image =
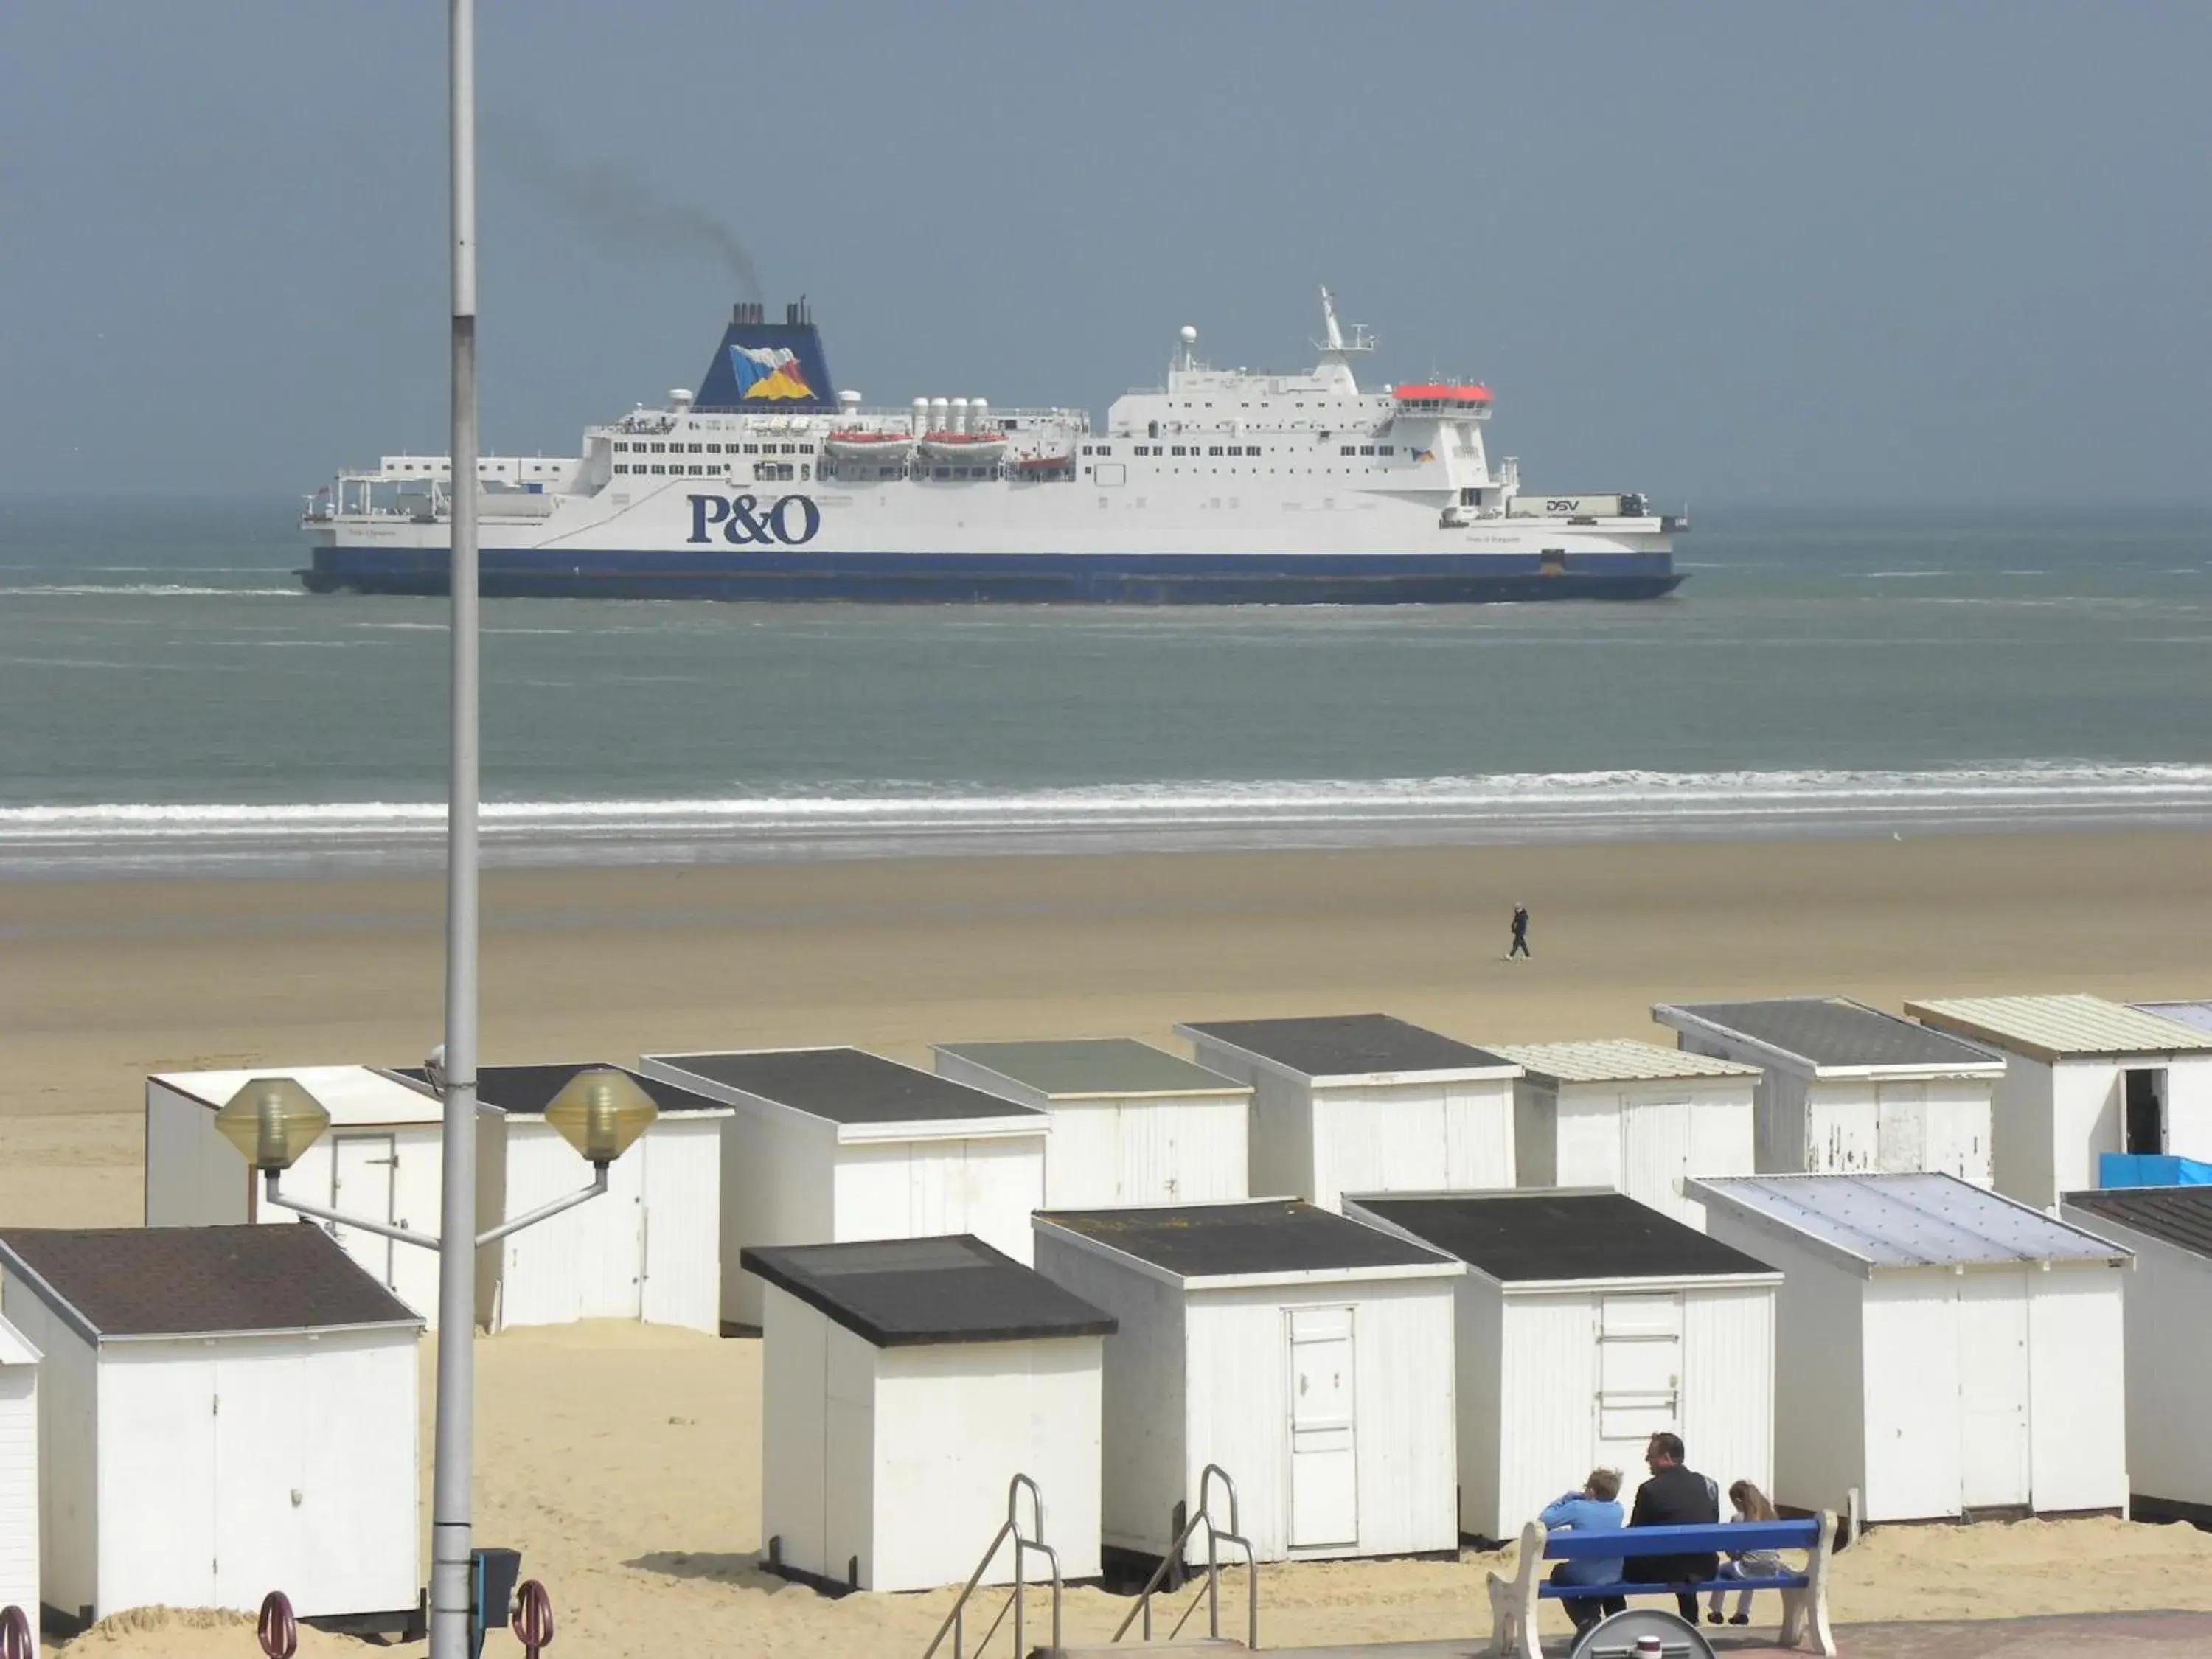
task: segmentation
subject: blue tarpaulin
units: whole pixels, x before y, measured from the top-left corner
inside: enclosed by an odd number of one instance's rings
[[[2105,1153],[2100,1158],[2100,1187],[2104,1188],[2212,1184],[2212,1164],[2174,1156]]]

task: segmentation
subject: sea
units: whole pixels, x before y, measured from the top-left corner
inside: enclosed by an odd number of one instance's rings
[[[1677,549],[1691,580],[1667,601],[1449,608],[785,607],[685,602],[488,601],[483,613],[483,856],[490,866],[626,864],[915,855],[1929,833],[2212,824],[2212,530],[2195,510],[1782,508],[1706,509]],[[252,874],[435,868],[443,860],[449,637],[444,601],[304,594],[295,501],[0,499],[0,877]]]

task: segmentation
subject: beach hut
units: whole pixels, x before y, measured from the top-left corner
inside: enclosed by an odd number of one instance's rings
[[[1046,1149],[1045,1206],[1054,1208],[1118,1207],[1237,1200],[1248,1196],[1248,1128],[1252,1089],[1247,1085],[1133,1039],[1105,1039],[939,1044],[933,1049],[939,1074],[1047,1113],[1051,1125]]]
[[[39,1350],[3,1316],[0,1316],[0,1607],[16,1606],[24,1611],[35,1642],[40,1625],[40,1498],[39,1481]]]
[[[40,1422],[43,1601],[80,1621],[144,1605],[254,1610],[270,1589],[284,1589],[298,1613],[410,1628],[419,1621],[417,1345],[423,1322],[316,1225],[0,1231],[0,1312],[43,1352]]]
[[[1778,1298],[1774,1497],[1792,1507],[1846,1512],[1855,1489],[1868,1522],[2122,1511],[2128,1499],[2122,1330],[2125,1249],[1953,1176],[1926,1174],[1769,1176],[1698,1181],[1711,1236],[1782,1270],[1785,1279]]]
[[[1037,1270],[1115,1319],[1104,1353],[1103,1541],[1109,1552],[1156,1561],[1171,1549],[1185,1506],[1200,1503],[1202,1471],[1216,1464],[1236,1482],[1242,1528],[1261,1560],[1455,1552],[1452,1289],[1461,1264],[1404,1237],[1296,1200],[1045,1214],[1036,1219]]]
[[[1494,1047],[1496,1053],[1523,1068],[1515,1085],[1515,1149],[1518,1182],[1522,1188],[1610,1188],[1692,1226],[1703,1226],[1703,1209],[1683,1191],[1686,1177],[1754,1173],[1754,1097],[1760,1070],[1741,1062],[1638,1041],[1603,1040]]]
[[[2063,1195],[2059,1218],[2134,1251],[2135,1270],[2124,1276],[2125,1417],[2131,1518],[2147,1521],[2183,1520],[2212,1529],[2212,1435],[2206,1432],[2207,1378],[2212,1378],[2212,1186],[2078,1191]]]
[[[169,1073],[148,1077],[144,1092],[144,1217],[148,1227],[222,1225],[256,1222],[297,1225],[297,1213],[263,1203],[260,1177],[215,1127],[215,1114],[252,1079],[283,1076],[307,1089],[331,1115],[331,1126],[282,1176],[281,1190],[289,1196],[436,1237],[441,1224],[442,1108],[435,1099],[391,1073],[357,1066],[279,1066]],[[438,1267],[436,1254],[358,1229],[338,1227],[331,1230],[351,1258],[435,1327]],[[479,1183],[479,1213],[497,1214],[491,1194]],[[487,1106],[478,1121],[496,1125],[498,1114]]]
[[[764,1284],[763,1534],[775,1570],[822,1588],[903,1591],[966,1582],[1007,1516],[1011,1483],[1019,1474],[1035,1484],[1034,1516],[1066,1579],[1099,1573],[1102,1340],[1115,1328],[1111,1316],[971,1236],[744,1249],[741,1265]],[[993,1554],[981,1582],[1005,1583],[1013,1577],[1014,1550],[1003,1546]],[[1024,1536],[1037,1537],[1028,1494],[1019,1504]]]
[[[1654,1019],[1675,1030],[1683,1049],[1757,1066],[1763,1072],[1756,1092],[1756,1170],[1765,1173],[1942,1172],[1985,1188],[1992,1183],[1991,1098],[2005,1064],[1990,1051],[1841,997],[1793,997],[1741,1002],[1656,1005]]]
[[[2006,1067],[1996,1089],[1996,1186],[2007,1195],[2045,1209],[2056,1205],[2062,1192],[2099,1186],[2100,1153],[2212,1159],[2212,1035],[2172,1019],[2093,996],[2075,994],[1929,1000],[1906,1003],[1906,1012],[1926,1025],[1996,1048]]]
[[[1345,1192],[1462,1190],[1510,1187],[1515,1180],[1513,1084],[1521,1068],[1498,1055],[1383,1014],[1212,1022],[1179,1025],[1176,1031],[1193,1043],[1199,1064],[1254,1087],[1249,1185],[1253,1193],[1295,1195],[1334,1209]]]
[[[848,1047],[647,1056],[641,1072],[736,1108],[722,1140],[721,1317],[726,1328],[757,1329],[762,1324],[763,1286],[738,1262],[748,1246],[821,1243],[971,1233],[1021,1262],[1030,1259],[1030,1217],[1042,1204],[1048,1115],[1033,1109]]]
[[[629,1073],[660,1112],[626,1154],[609,1165],[607,1194],[507,1237],[478,1259],[478,1322],[491,1330],[605,1318],[640,1320],[717,1333],[720,1323],[720,1139],[729,1105],[655,1078]],[[545,1109],[575,1074],[603,1062],[480,1066],[477,1098],[494,1112],[478,1141],[479,1215],[520,1216],[587,1183],[592,1171],[544,1117]],[[413,1067],[394,1074],[428,1096],[431,1087],[426,1072]]]
[[[1389,1227],[1468,1266],[1455,1291],[1459,1525],[1463,1534],[1504,1540],[1593,1468],[1616,1468],[1634,1486],[1650,1436],[1664,1431],[1682,1436],[1695,1466],[1723,1481],[1747,1478],[1765,1491],[1772,1486],[1775,1299],[1783,1275],[1753,1256],[1617,1192],[1557,1190],[1478,1194],[1389,1195],[1346,1200],[1346,1215]]]

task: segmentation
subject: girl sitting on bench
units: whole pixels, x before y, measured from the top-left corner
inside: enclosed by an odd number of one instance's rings
[[[1730,1553],[1719,1568],[1718,1577],[1729,1579],[1763,1578],[1778,1576],[1786,1571],[1778,1553],[1770,1549]],[[1728,1489],[1736,1522],[1774,1521],[1778,1517],[1773,1504],[1754,1484],[1739,1479]],[[1726,1622],[1739,1626],[1747,1625],[1753,1591],[1747,1588],[1736,1592],[1736,1612]],[[1723,1605],[1727,1592],[1715,1589],[1708,1598],[1707,1623],[1717,1626],[1723,1623]]]

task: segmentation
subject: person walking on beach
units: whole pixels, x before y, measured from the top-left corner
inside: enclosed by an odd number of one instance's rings
[[[1780,1576],[1785,1570],[1778,1554],[1771,1549],[1729,1553],[1729,1559],[1719,1566],[1717,1577],[1729,1579],[1759,1579]],[[1778,1518],[1773,1504],[1754,1484],[1740,1479],[1730,1485],[1729,1493],[1736,1522],[1771,1521]],[[1747,1625],[1753,1591],[1747,1587],[1736,1593],[1736,1611],[1727,1622],[1739,1626]],[[1713,1591],[1708,1600],[1707,1622],[1712,1626],[1723,1623],[1723,1607],[1726,1591]]]
[[[1511,941],[1508,955],[1509,960],[1516,957],[1527,958],[1531,957],[1527,938],[1529,914],[1525,905],[1516,903],[1512,914],[1510,923]]]
[[[1644,1457],[1652,1474],[1638,1489],[1628,1526],[1632,1527],[1718,1523],[1718,1486],[1712,1480],[1684,1467],[1684,1442],[1672,1432],[1653,1434]],[[1631,1558],[1624,1568],[1625,1575],[1648,1582],[1684,1585],[1711,1579],[1717,1574],[1719,1564],[1716,1553],[1689,1555]],[[1698,1599],[1693,1590],[1677,1590],[1678,1607],[1683,1620],[1694,1626],[1698,1621]]]
[[[1618,1470],[1592,1469],[1580,1491],[1565,1493],[1541,1511],[1538,1520],[1550,1531],[1620,1529],[1624,1512],[1617,1500],[1622,1480]],[[1623,1562],[1620,1558],[1561,1560],[1549,1576],[1553,1583],[1599,1586],[1620,1581]],[[1579,1633],[1598,1622],[1607,1611],[1603,1597],[1562,1597],[1562,1604]]]

